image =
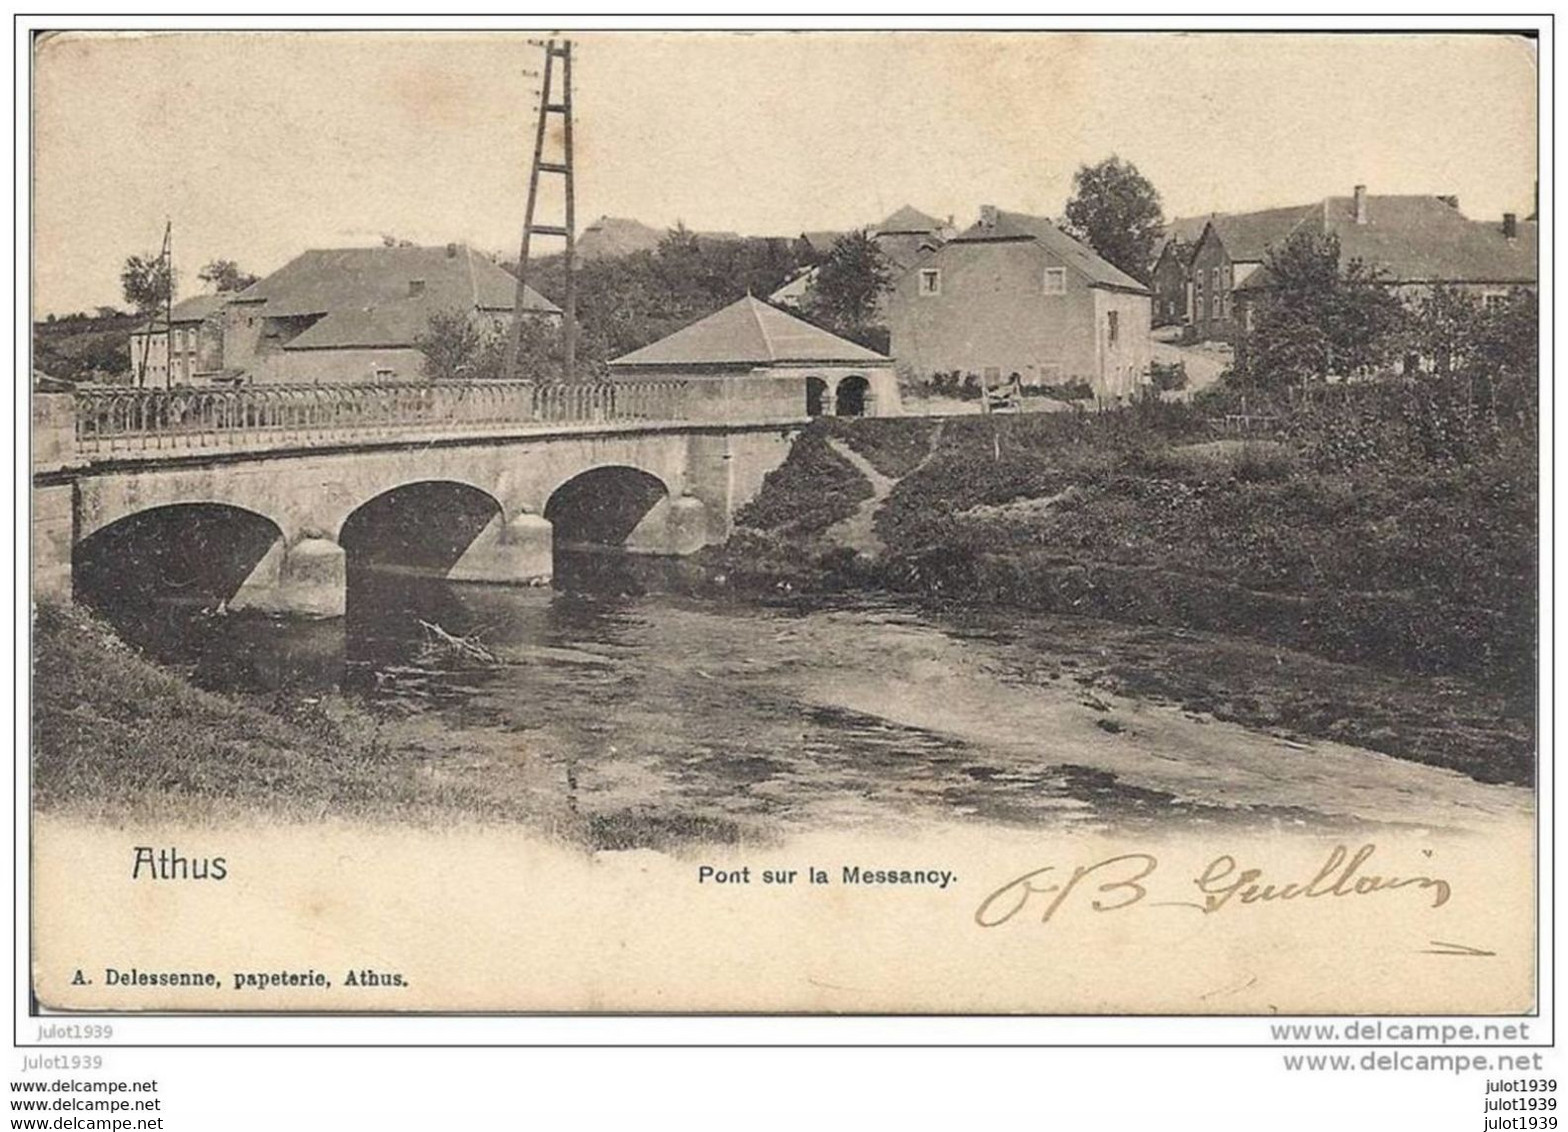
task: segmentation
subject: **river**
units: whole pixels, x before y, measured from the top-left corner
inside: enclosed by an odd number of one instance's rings
[[[938,612],[886,594],[806,600],[665,592],[612,561],[574,574],[593,582],[574,591],[466,585],[396,574],[364,574],[352,580],[347,619],[315,623],[230,616],[160,641],[164,659],[180,663],[209,689],[307,698],[341,690],[375,713],[387,741],[423,750],[445,775],[497,788],[558,790],[579,814],[632,814],[727,839],[831,827],[960,822],[1039,828],[1143,831],[1218,824],[1288,829],[1389,826],[1456,830],[1529,813],[1530,793],[1342,744],[1297,741],[1106,691],[1083,676],[1091,659],[1053,645],[1060,620],[1010,611]],[[482,644],[500,663],[486,663],[430,646],[422,621]]]

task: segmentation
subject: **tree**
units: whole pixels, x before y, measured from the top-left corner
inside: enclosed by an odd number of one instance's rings
[[[1341,268],[1338,237],[1302,230],[1270,250],[1264,269],[1268,285],[1262,292],[1246,352],[1245,379],[1255,386],[1274,387],[1365,371],[1383,362],[1405,344],[1405,311],[1397,296],[1377,272],[1357,259]]]
[[[175,279],[168,264],[161,256],[149,257],[133,255],[125,260],[121,274],[122,291],[126,301],[133,305],[138,314],[145,315],[155,312],[163,307],[170,298]]]
[[[202,283],[210,285],[218,293],[238,292],[248,287],[257,281],[258,277],[242,270],[234,260],[220,258],[209,262],[198,274],[198,278]]]
[[[415,345],[425,357],[424,374],[429,381],[444,381],[469,377],[486,339],[470,312],[460,310],[434,312],[429,319],[425,330],[415,338]]]
[[[507,341],[506,333],[489,329],[469,311],[451,310],[433,313],[424,333],[417,337],[415,345],[425,356],[425,377],[431,381],[483,381],[503,379]],[[564,371],[564,344],[561,328],[545,318],[524,315],[517,375],[520,379],[542,382],[560,380]]]
[[[1066,228],[1070,233],[1093,248],[1102,257],[1139,281],[1148,283],[1156,244],[1164,224],[1161,196],[1133,164],[1112,156],[1093,166],[1081,166],[1073,177],[1074,192],[1065,209]]]
[[[893,269],[873,238],[859,231],[837,238],[820,265],[806,304],[806,313],[836,332],[857,341],[877,337],[881,295],[891,287]]]

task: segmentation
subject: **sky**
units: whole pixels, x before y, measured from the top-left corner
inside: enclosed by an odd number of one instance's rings
[[[1161,194],[1167,217],[1304,203],[1353,191],[1458,195],[1463,212],[1478,219],[1531,211],[1536,173],[1536,53],[1530,40],[1508,36],[881,32],[837,33],[596,33],[573,37],[577,228],[604,214],[667,226],[779,236],[872,224],[906,203],[967,226],[983,204],[1060,217],[1077,167],[1115,154],[1135,164]],[[515,256],[525,208],[542,55],[531,33],[67,33],[34,48],[34,307],[39,316],[123,304],[117,276],[128,254],[156,254],[169,218],[182,298],[202,290],[195,273],[218,256],[264,276],[307,248],[374,245],[384,233],[430,245],[458,241]],[[538,221],[559,224],[559,200],[544,198]]]

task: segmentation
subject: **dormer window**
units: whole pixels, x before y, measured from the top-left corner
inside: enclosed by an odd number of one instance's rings
[[[409,287],[409,297],[415,297],[421,295],[426,290],[426,281],[422,279],[410,280]]]
[[[1044,272],[1043,287],[1043,292],[1048,295],[1060,295],[1066,293],[1066,269],[1059,267],[1047,267]]]
[[[933,296],[941,294],[941,278],[939,269],[921,269],[919,273],[919,282],[918,291],[921,296]]]

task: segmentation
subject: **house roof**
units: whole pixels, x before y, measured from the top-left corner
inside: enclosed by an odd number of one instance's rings
[[[760,365],[793,362],[850,363],[885,363],[890,360],[881,354],[836,336],[749,295],[662,339],[611,361],[610,365],[697,366],[722,365]]]
[[[1368,196],[1366,224],[1356,224],[1354,198],[1336,196],[1325,201],[1320,215],[1323,229],[1339,237],[1342,262],[1359,259],[1384,271],[1393,281],[1496,282],[1534,282],[1537,278],[1537,233],[1535,223],[1520,222],[1516,239],[1509,241],[1503,234],[1501,222],[1475,222],[1435,196]]]
[[[234,302],[266,304],[260,313],[267,317],[300,317],[353,309],[368,310],[419,298],[428,311],[455,309],[512,310],[517,280],[485,256],[476,255],[465,244],[432,247],[369,247],[307,251],[234,297]],[[525,311],[556,312],[560,309],[530,288],[525,296]],[[414,293],[414,283],[423,283],[422,291]]]
[[[1175,218],[1166,222],[1155,248],[1154,257],[1157,261],[1168,245],[1174,241],[1193,246],[1197,241],[1211,218],[1212,214],[1200,216]]]
[[[366,308],[346,308],[329,313],[283,345],[284,349],[343,348],[384,348],[411,347],[427,329],[432,311],[428,305],[413,299],[378,307]]]
[[[1392,283],[1535,283],[1538,275],[1538,226],[1535,222],[1519,221],[1515,240],[1504,236],[1501,223],[1469,220],[1452,205],[1433,195],[1405,196],[1368,196],[1366,224],[1356,224],[1354,197],[1331,197],[1307,209],[1296,229],[1335,235],[1339,240],[1342,265],[1357,259],[1380,271]],[[1237,290],[1257,290],[1271,285],[1267,270],[1253,273]]]
[[[1038,243],[1086,276],[1091,285],[1148,294],[1148,288],[1057,227],[1049,219],[1018,213],[997,211],[995,224],[990,226],[978,223],[956,237],[951,243],[960,244],[1025,241],[1030,240]]]
[[[204,294],[193,296],[175,303],[170,313],[175,324],[203,321],[212,314],[221,309],[234,297],[234,292],[220,292],[213,294]],[[149,321],[138,324],[133,333],[146,332],[149,328],[160,329],[166,324],[161,310]]]
[[[1315,206],[1300,205],[1244,213],[1212,215],[1209,225],[1222,242],[1227,256],[1234,262],[1261,262],[1266,258],[1268,249],[1273,244],[1282,240],[1309,216]]]
[[[942,228],[943,222],[906,204],[872,229],[879,235],[902,234],[925,234],[938,231]]]

